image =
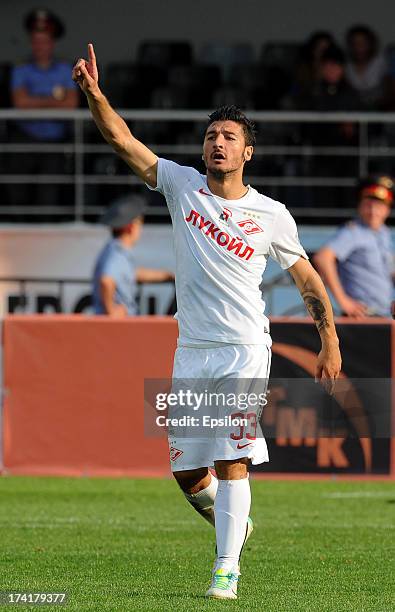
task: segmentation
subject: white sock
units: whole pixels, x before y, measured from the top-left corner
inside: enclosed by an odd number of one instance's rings
[[[184,494],[189,503],[211,524],[215,527],[214,506],[214,502],[216,497],[218,485],[218,480],[211,472],[211,483],[204,489],[195,494],[189,494],[184,492]]]
[[[229,571],[237,571],[239,558],[245,537],[247,521],[249,514],[251,502],[251,494],[249,480],[248,478],[237,480],[219,480],[218,489],[214,506],[217,547],[217,558],[216,569],[223,568]]]

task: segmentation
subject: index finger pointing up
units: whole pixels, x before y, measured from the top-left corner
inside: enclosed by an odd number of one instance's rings
[[[89,60],[93,63],[97,62],[96,61],[96,58],[93,45],[94,44],[90,43],[88,45],[88,52]]]

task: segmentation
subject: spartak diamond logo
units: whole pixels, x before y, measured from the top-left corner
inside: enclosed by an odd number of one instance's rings
[[[170,460],[173,462],[175,462],[183,453],[184,452],[174,447],[170,447]]]
[[[228,221],[229,217],[233,216],[232,215],[232,211],[227,208],[224,207],[220,216],[219,217],[220,220],[225,222],[226,224]]]
[[[244,233],[248,235],[253,234],[260,233],[264,231],[254,220],[250,219],[246,219],[237,223],[238,226],[242,229]]]

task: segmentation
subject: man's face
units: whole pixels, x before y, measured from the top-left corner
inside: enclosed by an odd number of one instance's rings
[[[144,221],[143,216],[139,216],[134,219],[129,223],[121,228],[120,227],[120,232],[117,237],[123,244],[126,248],[130,248],[140,239],[142,231]]]
[[[372,49],[371,43],[369,39],[365,34],[361,32],[362,33],[355,33],[350,42],[350,52],[353,59],[358,62],[368,61],[371,57]]]
[[[253,146],[246,146],[244,131],[242,125],[232,121],[218,121],[211,124],[206,131],[203,147],[203,156],[207,170],[212,174],[219,177],[232,173],[242,168],[245,162],[251,159],[253,151]]]
[[[360,217],[364,223],[374,230],[378,230],[384,224],[390,213],[390,205],[376,198],[368,197],[363,197],[360,201],[358,207],[358,212]]]
[[[132,244],[136,243],[139,239],[140,239],[143,225],[143,217],[141,216],[136,218],[135,218],[131,224],[130,225],[130,231]]]
[[[38,62],[49,62],[52,58],[54,47],[54,40],[51,34],[47,32],[33,32],[31,35],[31,46],[34,59]]]

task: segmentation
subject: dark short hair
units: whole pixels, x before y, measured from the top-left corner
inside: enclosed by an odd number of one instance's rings
[[[119,228],[111,228],[111,234],[113,238],[119,238],[123,233],[125,229],[126,228],[123,227]]]
[[[346,61],[345,55],[341,48],[335,45],[331,45],[324,51],[321,57],[320,63],[322,64],[326,62],[331,62],[340,65],[345,65]]]
[[[323,30],[319,30],[312,33],[301,49],[301,57],[303,60],[308,62],[314,59],[314,53],[316,45],[322,40],[326,40],[328,42],[328,46],[334,44],[334,40],[333,36],[329,31]]]
[[[355,35],[362,35],[366,37],[369,41],[371,48],[372,55],[375,55],[377,53],[379,45],[379,40],[377,34],[368,26],[363,24],[359,24],[353,26],[349,28],[346,34],[346,40],[348,45],[350,45],[352,40]]]
[[[232,121],[241,125],[244,131],[245,141],[247,146],[254,146],[256,142],[256,128],[254,123],[246,117],[242,111],[234,105],[230,105],[226,106],[222,106],[209,115],[209,120],[206,127],[206,131],[211,124],[218,121]]]

